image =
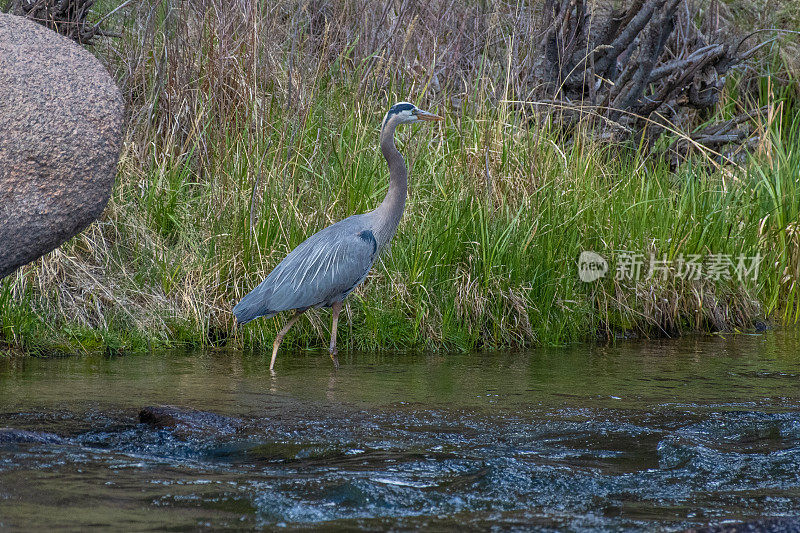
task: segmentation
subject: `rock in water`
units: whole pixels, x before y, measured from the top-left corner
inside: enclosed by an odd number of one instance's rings
[[[235,434],[243,425],[241,420],[214,413],[171,406],[148,406],[139,411],[139,421],[157,428],[170,430],[175,436],[185,439],[191,437],[203,437],[207,438]]]
[[[100,215],[108,202],[113,185],[122,141],[123,103],[119,90],[106,70],[94,56],[70,40],[25,18],[0,13],[0,278],[53,249],[82,230]]]

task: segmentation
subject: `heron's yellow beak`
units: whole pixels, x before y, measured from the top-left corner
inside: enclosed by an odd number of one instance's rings
[[[424,111],[420,109],[417,109],[416,116],[418,120],[427,121],[443,121],[444,117],[439,116],[435,114]]]

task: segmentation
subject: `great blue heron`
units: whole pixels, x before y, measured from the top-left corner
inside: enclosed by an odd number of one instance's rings
[[[319,307],[332,307],[332,326],[329,352],[334,365],[338,367],[336,342],[338,319],[344,298],[363,281],[382,250],[394,236],[405,206],[407,193],[407,171],[404,159],[395,147],[394,132],[397,125],[422,121],[438,121],[444,118],[418,108],[411,103],[401,102],[391,107],[383,120],[380,135],[380,148],[388,164],[390,177],[387,194],[379,207],[368,213],[353,215],[314,234],[289,253],[256,288],[245,296],[232,310],[241,325],[261,316],[269,318],[282,311],[295,310],[294,314],[280,331],[274,342],[269,370],[273,369],[278,349],[286,333],[307,309]]]

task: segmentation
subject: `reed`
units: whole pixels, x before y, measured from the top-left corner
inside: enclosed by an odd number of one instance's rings
[[[96,45],[95,51],[116,75],[128,103],[129,125],[113,197],[101,220],[58,250],[0,282],[0,343],[35,354],[103,348],[115,353],[178,344],[268,347],[284,319],[260,320],[237,330],[230,309],[305,237],[338,219],[376,207],[387,188],[387,171],[377,145],[378,125],[391,102],[409,99],[448,118],[439,126],[401,131],[397,141],[411,168],[411,190],[406,213],[390,251],[348,301],[340,336],[342,348],[464,350],[562,344],[590,339],[749,329],[767,317],[795,322],[800,316],[798,209],[800,133],[792,106],[797,94],[794,81],[782,93],[761,85],[735,85],[718,113],[733,115],[747,98],[762,98],[772,111],[758,125],[763,131],[760,149],[737,166],[715,167],[702,154],[676,170],[635,144],[608,146],[579,133],[570,136],[532,113],[521,80],[533,63],[523,35],[536,29],[533,15],[514,6],[456,5],[446,12],[436,3],[375,8],[351,2],[251,3],[172,1],[133,4],[120,21],[121,42]],[[629,252],[673,260],[690,255],[764,256],[757,280],[617,279],[613,272],[593,283],[579,280],[577,261],[582,250],[599,252],[614,268]],[[325,347],[329,313],[320,310],[291,330],[285,346]]]

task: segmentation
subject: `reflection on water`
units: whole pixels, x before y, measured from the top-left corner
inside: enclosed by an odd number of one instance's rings
[[[247,354],[229,351],[175,352],[123,357],[90,356],[59,359],[0,360],[0,426],[35,432],[24,438],[0,438],[0,526],[166,528],[292,526],[438,527],[535,526],[540,528],[672,530],[722,521],[800,514],[800,334],[773,331],[764,335],[713,337],[512,353],[446,354],[340,354],[341,368],[335,372],[326,353],[283,353],[271,377],[267,353]],[[152,405],[170,405],[216,413],[211,423],[179,428],[138,423],[139,409]]]

